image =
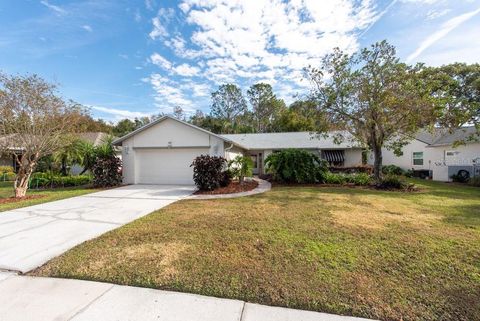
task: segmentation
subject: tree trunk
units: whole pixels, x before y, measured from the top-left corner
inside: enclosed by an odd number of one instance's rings
[[[373,150],[374,154],[374,178],[376,182],[380,182],[381,177],[382,163],[382,152],[381,147],[377,146],[374,146]]]
[[[26,193],[28,188],[28,184],[31,173],[30,174],[24,173],[26,172],[21,173],[19,172],[14,183],[15,197],[16,198],[21,198],[26,196]]]
[[[37,161],[30,161],[32,162],[25,163],[21,162],[20,164],[20,168],[17,175],[14,183],[15,197],[16,198],[18,198],[25,197],[28,187],[29,180],[34,168],[35,168],[36,162]]]

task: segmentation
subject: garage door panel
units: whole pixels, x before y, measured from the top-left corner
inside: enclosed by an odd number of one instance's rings
[[[203,154],[208,154],[208,149],[204,148],[181,148],[177,149],[153,149],[137,150],[136,153],[138,165],[138,172],[137,183],[142,184],[184,184],[189,185],[193,184],[193,168],[190,166],[196,156]]]

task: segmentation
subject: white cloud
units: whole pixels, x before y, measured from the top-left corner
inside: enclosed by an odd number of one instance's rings
[[[452,10],[450,9],[446,9],[438,10],[432,9],[427,12],[427,20],[433,20],[441,17],[446,15],[447,14]]]
[[[167,26],[168,24],[172,19],[174,15],[174,10],[171,8],[161,8],[158,12],[157,16],[152,19],[153,28],[151,32],[149,34],[150,38],[154,40],[158,38],[162,38],[168,36]]]
[[[116,120],[118,120],[126,118],[131,119],[150,116],[150,114],[141,112],[125,110],[114,108],[100,106],[88,105],[86,106],[94,110],[108,114],[113,115]]]
[[[91,26],[89,25],[83,25],[82,28],[88,32],[93,32],[93,30]]]
[[[150,61],[154,64],[166,70],[171,70],[172,66],[172,63],[158,53],[155,53],[150,56]]]
[[[153,11],[155,6],[156,5],[154,0],[145,0],[145,5],[148,10]]]
[[[190,77],[198,75],[200,71],[200,68],[184,63],[177,66],[174,66],[169,60],[162,56],[158,53],[153,53],[150,57],[150,62],[158,66],[167,71],[171,74],[176,74],[180,76],[186,77]]]
[[[200,68],[193,66],[192,66],[188,64],[184,63],[174,68],[173,69],[174,72],[181,76],[188,77],[198,75],[200,71]]]
[[[200,84],[192,83],[194,84],[190,84],[190,86],[192,90],[192,94],[196,97],[206,97],[210,95],[211,91],[210,86],[209,86],[206,84]]]
[[[356,1],[352,0],[334,0],[328,1],[308,0],[287,2],[279,0],[232,1],[212,0],[184,0],[179,6],[187,21],[194,29],[188,42],[180,36],[173,37],[164,42],[179,58],[201,60],[198,64],[202,69],[202,75],[210,81],[215,83],[248,81],[249,84],[262,80],[273,84],[277,81],[290,84],[279,88],[296,90],[304,86],[298,82],[303,76],[303,68],[309,65],[316,65],[324,55],[337,46],[350,53],[359,48],[358,35],[381,17],[373,0]]]
[[[429,50],[423,53],[421,60],[429,64],[429,65],[438,66],[455,62],[461,62],[469,64],[479,63],[480,53],[480,43],[477,41],[472,41],[472,36],[467,27],[467,25],[456,30],[441,42],[437,43],[434,50]]]
[[[67,11],[60,7],[56,5],[54,5],[50,3],[46,0],[41,0],[40,3],[56,13],[62,15],[67,13]]]
[[[137,9],[136,8],[134,15],[134,19],[137,23],[140,22],[141,22],[142,18],[142,17],[139,10]]]
[[[190,112],[194,112],[193,103],[191,100],[187,98],[184,92],[179,84],[155,72],[143,81],[149,82],[152,86],[155,92],[154,98],[155,100],[155,104],[161,111],[166,112],[170,112],[173,107],[178,106],[182,107],[185,111]]]
[[[118,54],[119,57],[123,59],[129,59],[129,56],[126,54]]]
[[[463,23],[467,21],[476,15],[480,13],[480,8],[476,9],[478,10],[471,11],[457,16],[447,21],[440,26],[439,30],[435,32],[421,42],[420,46],[411,54],[407,58],[407,62],[410,62],[414,60],[419,56],[427,49],[438,41],[443,38],[453,30],[460,26]]]

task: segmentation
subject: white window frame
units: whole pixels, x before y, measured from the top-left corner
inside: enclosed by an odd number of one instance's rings
[[[423,151],[420,151],[416,152],[412,152],[412,165],[415,166],[423,166],[424,164],[424,153]],[[421,164],[415,164],[416,159],[417,160],[421,160]],[[421,157],[416,156],[415,154],[421,154]]]

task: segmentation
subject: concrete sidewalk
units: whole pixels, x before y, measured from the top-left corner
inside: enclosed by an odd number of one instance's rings
[[[0,321],[22,321],[26,320],[37,321],[63,320],[86,321],[142,321],[151,320],[174,321],[358,321],[366,319],[259,305],[236,300],[223,299],[190,294],[116,285],[105,283],[65,279],[26,277],[13,274],[0,272]]]

